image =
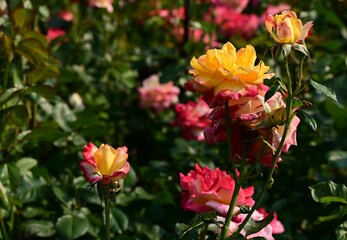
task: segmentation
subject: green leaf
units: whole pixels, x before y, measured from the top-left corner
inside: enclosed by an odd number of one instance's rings
[[[47,216],[51,214],[54,214],[54,212],[50,212],[40,207],[26,207],[22,212],[23,216],[26,218],[32,218],[40,216]]]
[[[3,49],[6,54],[8,63],[9,62],[11,62],[13,58],[13,42],[11,38],[3,33],[4,32],[0,32],[0,42],[4,43],[1,46],[0,44],[0,48],[2,51]]]
[[[47,65],[49,58],[47,49],[43,43],[39,40],[35,38],[27,38],[29,39],[24,39],[19,42],[16,48],[16,52],[22,56],[23,56],[29,60],[33,65],[38,66],[42,66]]]
[[[30,93],[35,93],[47,99],[47,100],[51,100],[56,96],[54,88],[48,85],[42,84],[37,84],[37,85],[30,87],[27,92]]]
[[[310,58],[310,56],[309,51],[308,51],[306,46],[303,44],[294,43],[293,45],[292,45],[294,49],[302,53],[309,58]]]
[[[14,88],[9,88],[5,90],[0,96],[0,105],[4,104],[9,101],[15,97],[16,97],[21,93],[22,89]]]
[[[33,129],[30,134],[27,134],[23,139],[23,141],[32,141],[34,140],[46,142],[51,142],[56,140],[62,137],[66,136],[66,134],[60,130],[55,126],[44,126]]]
[[[319,224],[323,222],[331,221],[332,220],[341,218],[347,215],[347,207],[345,206],[341,206],[331,214],[326,216],[322,216],[318,217],[318,218],[315,222],[315,224]]]
[[[18,105],[14,107],[13,106],[11,117],[12,122],[17,125],[20,126],[25,126],[29,120],[30,119],[30,115],[28,111],[26,106],[24,105]]]
[[[314,88],[319,92],[323,94],[336,102],[338,102],[335,92],[324,85],[316,82],[314,80],[310,79],[309,78],[308,83],[310,83],[313,88]]]
[[[336,236],[336,239],[339,240],[347,240],[347,221],[344,222],[337,227],[335,232]]]
[[[42,177],[37,179],[26,176],[24,176],[22,181],[16,192],[19,197],[23,202],[24,203],[33,202],[37,200],[41,195],[43,188],[47,183],[46,182]]]
[[[29,30],[33,28],[34,18],[35,20],[35,14],[33,10],[22,8],[17,8],[12,12],[11,17],[14,23],[15,28],[17,28],[21,30]]]
[[[273,59],[276,60],[278,56],[279,52],[280,54],[281,47],[278,45],[274,45],[276,46],[272,46],[270,49],[271,53]]]
[[[281,87],[279,83],[272,85],[270,89],[266,92],[264,101],[266,102],[269,99],[277,92],[281,89]]]
[[[309,126],[313,131],[317,131],[317,123],[315,119],[307,113],[305,111],[301,110],[298,112],[301,120],[303,120],[303,122]]]
[[[21,178],[20,172],[18,168],[15,164],[11,163],[9,164],[7,164],[7,166],[9,177],[10,182],[11,190],[14,191],[18,188],[20,181],[20,176]]]
[[[115,231],[120,234],[127,230],[129,225],[129,221],[127,216],[123,211],[118,208],[112,208],[111,211],[111,228]]]
[[[251,218],[250,219],[245,226],[244,229],[246,233],[246,236],[253,234],[258,232],[269,224],[273,220],[274,216],[273,212],[271,212],[263,219],[259,221],[256,221]]]
[[[303,106],[303,102],[299,99],[297,98],[293,98],[293,104],[292,108],[295,109],[295,108]]]
[[[345,204],[347,204],[347,190],[346,186],[342,184],[340,185],[330,181],[326,182],[322,182],[311,186],[308,188],[311,190],[311,194],[314,201],[322,203],[333,202],[337,202]]]
[[[75,239],[84,235],[88,230],[88,226],[89,224],[87,219],[79,216],[76,216],[68,214],[61,217],[57,220],[56,227],[57,231],[62,238],[63,236],[63,239]]]
[[[39,237],[49,237],[54,235],[55,233],[55,231],[53,223],[49,221],[39,220],[32,220],[25,222],[21,225],[21,229],[28,234],[31,235]]]
[[[24,157],[26,158],[22,158],[16,162],[16,166],[17,166],[19,170],[21,175],[26,175],[29,170],[37,165],[37,160],[29,157]]]
[[[9,202],[8,197],[8,192],[6,188],[2,183],[0,180],[0,198],[3,206],[5,206],[5,208],[6,208]]]
[[[285,44],[283,45],[282,46],[282,50],[285,57],[288,57],[290,54],[292,47],[292,45],[290,44]]]
[[[67,205],[67,203],[71,200],[71,196],[69,196],[67,192],[63,190],[59,187],[55,186],[54,185],[52,189],[56,197],[65,205]]]
[[[333,167],[342,168],[347,168],[347,151],[335,150],[337,151],[332,151],[328,152],[328,158],[329,162]]]
[[[47,65],[47,66],[37,68],[32,71],[28,74],[28,76],[27,83],[31,85],[38,82],[43,81],[49,78],[53,78],[58,76],[59,75],[59,71],[57,67],[51,65]]]

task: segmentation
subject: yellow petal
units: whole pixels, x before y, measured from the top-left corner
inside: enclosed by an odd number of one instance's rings
[[[114,148],[106,144],[107,145],[102,144],[99,148],[94,154],[94,158],[96,162],[96,164],[99,170],[102,175],[106,175],[111,176],[113,173],[113,166],[118,153]]]
[[[247,45],[246,48],[242,48],[237,51],[236,65],[244,68],[248,69],[254,66],[254,63],[256,59],[256,53],[254,47],[251,45]]]

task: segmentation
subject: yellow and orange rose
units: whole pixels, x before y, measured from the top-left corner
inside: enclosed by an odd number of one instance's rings
[[[286,10],[281,13],[274,16],[270,15],[270,14],[266,16],[265,24],[266,30],[270,33],[274,40],[281,44],[292,44],[300,42],[304,40],[308,36],[311,29],[313,25],[313,21],[310,21],[303,25],[301,20],[297,18],[296,12]]]
[[[130,169],[130,165],[127,161],[128,157],[127,151],[127,147],[119,147],[115,149],[111,146],[106,144],[102,144],[98,149],[93,143],[88,143],[84,148],[83,154],[84,160],[80,162],[80,167],[86,179],[90,184],[94,184],[98,182],[105,184],[114,183],[119,180],[124,178]]]
[[[261,61],[255,66],[256,56],[256,52],[253,46],[249,45],[236,51],[235,47],[229,41],[220,48],[222,49],[212,49],[207,51],[205,55],[200,56],[197,60],[194,56],[190,63],[193,68],[188,72],[193,75],[193,79],[185,84],[185,89],[198,92],[204,95],[204,100],[208,103],[210,107],[213,107],[219,103],[219,100],[237,99],[242,96],[257,95],[259,89],[263,84],[264,79],[269,79],[275,75],[272,73],[267,73],[269,66],[267,66]]]

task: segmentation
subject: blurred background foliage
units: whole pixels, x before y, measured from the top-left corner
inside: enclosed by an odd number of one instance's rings
[[[196,162],[213,167],[222,165],[226,155],[223,145],[209,146],[205,142],[187,141],[182,138],[180,129],[171,125],[176,117],[172,108],[159,113],[139,108],[137,89],[145,78],[153,74],[159,74],[161,82],[172,81],[181,88],[180,103],[197,98],[184,90],[183,83],[189,79],[188,72],[190,58],[205,53],[206,43],[188,36],[179,37],[172,33],[173,26],[156,12],[159,2],[162,9],[176,9],[190,3],[190,28],[201,28],[207,36],[216,33],[219,44],[229,41],[239,48],[252,43],[255,47],[259,57],[276,69],[267,48],[274,44],[261,24],[251,37],[246,39],[238,35],[226,36],[219,31],[218,26],[202,20],[209,7],[208,1],[186,1],[114,0],[114,13],[109,13],[105,9],[88,7],[88,1],[48,0],[14,0],[8,1],[0,0],[0,136],[0,239],[103,239],[102,207],[96,190],[88,186],[78,167],[84,145],[90,141],[96,144],[107,143],[113,146],[127,146],[129,150],[129,161],[132,168],[112,209],[111,231],[116,239],[175,239],[182,223],[187,225],[194,214],[180,210],[179,172],[187,173]],[[330,214],[336,206],[332,204],[320,204],[313,201],[308,187],[319,182],[331,180],[340,184],[346,184],[347,166],[347,142],[345,136],[347,129],[347,66],[346,49],[347,28],[346,1],[332,0],[320,0],[302,1],[280,1],[288,5],[305,21],[314,20],[313,33],[306,43],[313,59],[306,64],[306,77],[327,85],[337,93],[338,104],[309,88],[301,98],[312,104],[304,111],[315,119],[318,127],[315,132],[302,121],[298,131],[298,145],[286,154],[275,173],[275,183],[266,196],[264,208],[276,210],[287,231],[275,239],[333,239],[335,228],[346,218],[315,224],[318,216]],[[279,1],[251,1],[243,12],[261,15],[268,5],[278,5]],[[47,37],[50,27],[64,30],[65,34],[47,42]],[[73,12],[73,21],[64,20],[58,16],[61,10]],[[174,24],[183,27],[185,23],[182,19]]]

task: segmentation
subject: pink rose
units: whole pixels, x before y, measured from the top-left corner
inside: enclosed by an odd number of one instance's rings
[[[195,170],[191,170],[186,176],[180,172],[180,184],[182,188],[181,199],[181,207],[184,209],[199,213],[215,210],[222,213],[224,206],[230,204],[235,185],[234,179],[224,171],[219,170],[219,168],[212,170],[207,167],[201,168],[197,163],[195,166]],[[240,188],[236,204],[237,206],[244,205],[252,206],[255,202],[252,198],[254,191],[254,187]]]
[[[180,103],[175,106],[176,117],[176,121],[172,124],[182,127],[183,131],[183,137],[187,140],[196,140],[200,141],[204,140],[203,130],[207,127],[211,125],[211,121],[208,117],[211,111],[211,110],[205,102],[200,97],[196,102],[190,101],[186,104]]]
[[[174,104],[178,102],[178,97],[180,90],[178,87],[174,86],[172,81],[162,84],[159,81],[159,75],[153,75],[148,78],[144,80],[142,86],[138,88],[138,91],[140,99],[140,107],[146,109],[150,108],[157,112],[159,112],[170,107],[170,105]]]

